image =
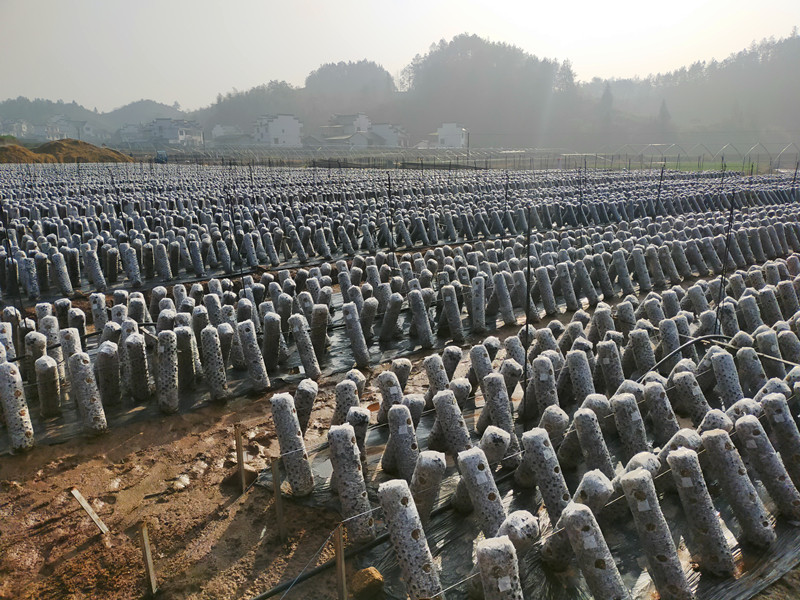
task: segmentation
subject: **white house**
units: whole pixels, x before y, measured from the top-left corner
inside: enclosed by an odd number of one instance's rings
[[[68,138],[85,141],[100,139],[102,136],[101,130],[95,130],[93,126],[86,121],[68,119],[63,115],[57,115],[49,120],[48,124],[55,127]]]
[[[19,139],[26,138],[33,127],[26,121],[22,120],[14,120],[12,121],[4,121],[0,127],[0,135],[11,135]]]
[[[370,133],[377,135],[383,142],[376,141],[376,145],[397,148],[407,148],[409,145],[409,137],[406,131],[401,127],[397,125],[386,123],[376,123],[371,126]]]
[[[242,135],[242,131],[238,127],[232,126],[216,124],[212,129],[211,133],[212,139],[216,140],[217,138],[234,136],[238,136]]]
[[[468,144],[468,130],[456,123],[445,123],[439,128],[436,133],[438,143],[436,144],[441,148],[465,148]]]
[[[198,146],[204,144],[203,130],[197,122],[180,119],[161,118],[157,118],[147,126],[152,141],[171,145],[192,146]]]
[[[253,138],[256,143],[265,144],[272,146],[291,147],[302,147],[302,124],[295,116],[287,114],[280,114],[278,115],[266,115],[259,118],[256,123],[253,130]]]
[[[68,138],[67,134],[60,130],[58,126],[50,124],[43,125],[34,125],[28,129],[27,137],[34,140],[47,142],[59,140]]]
[[[127,124],[118,130],[118,134],[122,142],[128,144],[139,144],[147,142],[147,131],[140,124]]]
[[[337,114],[333,115],[329,121],[329,124],[321,127],[322,137],[326,139],[342,139],[357,133],[368,133],[372,126],[371,121],[368,116],[362,113],[357,114],[343,115]]]

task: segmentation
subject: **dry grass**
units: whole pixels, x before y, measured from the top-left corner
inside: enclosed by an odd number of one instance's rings
[[[82,141],[69,139],[46,143],[32,150],[13,144],[0,147],[0,163],[106,163],[133,162],[132,158],[115,150],[98,147]]]
[[[9,145],[0,146],[0,163],[51,163],[56,162],[55,157],[45,154],[37,154],[28,149],[18,145],[13,144]]]
[[[119,162],[133,162],[132,158],[115,150],[98,147],[82,141],[71,139],[66,139],[47,143],[34,149],[35,153],[42,155],[52,155],[56,162],[63,163],[81,162],[94,163]]]

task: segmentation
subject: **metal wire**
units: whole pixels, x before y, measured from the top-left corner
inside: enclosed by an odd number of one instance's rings
[[[317,551],[309,560],[301,571],[293,581],[292,583],[283,594],[281,597],[281,600],[286,597],[286,596],[291,590],[303,574],[306,571],[322,552],[334,534],[336,529],[331,531],[326,539]]]

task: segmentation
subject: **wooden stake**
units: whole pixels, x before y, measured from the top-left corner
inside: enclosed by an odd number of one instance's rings
[[[285,542],[288,538],[288,532],[284,518],[283,501],[281,491],[281,480],[279,467],[280,457],[272,461],[271,466],[274,494],[274,500],[276,511],[276,516],[279,534],[281,541]]]
[[[241,424],[237,423],[234,427],[235,442],[237,459],[242,494],[244,494],[247,488],[245,477],[245,466],[243,446],[242,435],[242,429]]]
[[[348,595],[347,592],[345,554],[344,547],[343,526],[340,522],[334,533],[334,546],[336,563],[337,585],[337,594],[339,600],[347,600]]]
[[[146,523],[142,522],[140,526],[140,539],[147,578],[149,594],[154,595],[158,589],[154,564],[150,544],[148,531]]]
[[[71,493],[100,530],[102,534],[106,534],[110,531],[107,527],[83,496],[76,488],[72,488]]]

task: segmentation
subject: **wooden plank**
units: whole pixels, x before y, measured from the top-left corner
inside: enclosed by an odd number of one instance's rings
[[[238,468],[242,493],[244,493],[247,489],[245,477],[245,466],[241,424],[238,423],[234,425],[234,430],[236,451]]]
[[[337,594],[339,600],[347,600],[348,596],[347,594],[346,571],[344,541],[343,532],[344,528],[341,522],[334,532],[334,544],[336,564],[337,584]]]
[[[280,539],[284,542],[288,539],[288,532],[284,516],[283,498],[281,492],[281,481],[279,465],[280,457],[271,462],[271,469],[273,482],[274,500],[276,511],[276,517]]]
[[[152,556],[152,552],[150,546],[149,535],[146,523],[142,521],[139,531],[144,563],[148,582],[148,590],[151,595],[156,593],[158,589],[155,568]]]
[[[110,531],[80,492],[76,488],[72,488],[71,493],[100,530],[102,534],[106,534]]]

